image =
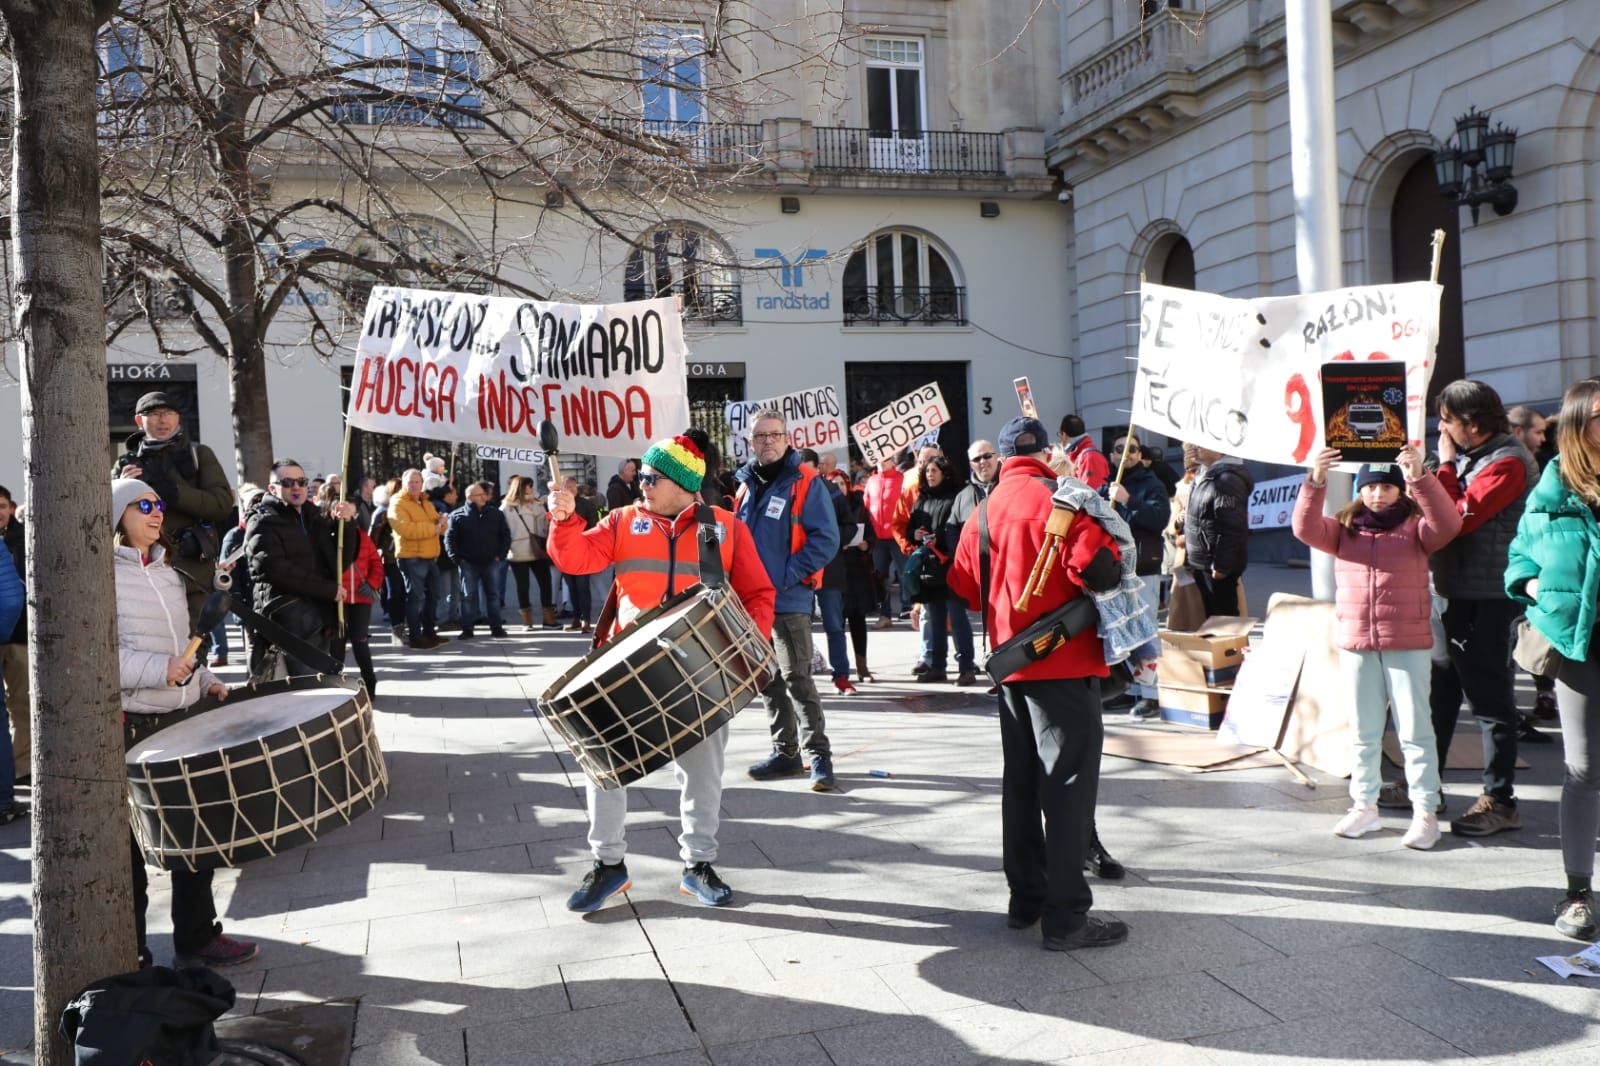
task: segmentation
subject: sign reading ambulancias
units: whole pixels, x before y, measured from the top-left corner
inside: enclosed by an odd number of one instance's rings
[[[539,422],[554,422],[565,450],[609,455],[637,454],[664,435],[679,432],[689,421],[686,378],[686,350],[677,303],[671,298],[602,305],[569,304],[405,288],[375,287],[368,301],[353,374],[347,421],[364,430],[517,448],[537,447]]]

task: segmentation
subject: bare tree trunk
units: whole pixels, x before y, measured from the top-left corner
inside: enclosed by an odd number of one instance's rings
[[[22,61],[14,64],[15,113],[12,227],[17,285],[14,312],[21,340],[33,709],[33,892],[36,1054],[44,1066],[71,1063],[73,1054],[53,1031],[63,1005],[86,983],[135,965],[129,868],[126,788],[116,690],[115,616],[105,602],[113,587],[106,452],[107,414],[94,43],[100,5],[89,0],[0,0],[0,9]]]
[[[219,18],[215,24],[220,92],[217,99],[218,130],[216,139],[221,188],[228,202],[229,217],[222,230],[226,285],[231,314],[227,325],[230,368],[230,395],[239,482],[267,483],[273,452],[266,376],[264,339],[260,326],[260,300],[256,242],[249,223],[260,191],[251,169],[250,149],[246,146],[246,114],[255,97],[249,85],[244,52],[254,26],[247,10],[230,18]]]

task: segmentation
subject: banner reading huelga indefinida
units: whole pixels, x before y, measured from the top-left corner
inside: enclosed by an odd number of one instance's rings
[[[537,447],[539,422],[549,420],[560,430],[562,450],[610,455],[638,454],[659,438],[680,432],[688,423],[686,356],[680,313],[673,298],[600,305],[570,304],[418,289],[375,287],[369,299],[356,356],[347,415],[350,424],[365,430],[510,447]]]

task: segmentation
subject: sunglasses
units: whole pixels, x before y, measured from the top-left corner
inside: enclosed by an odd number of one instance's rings
[[[995,453],[983,453],[970,458],[970,462],[975,464],[978,463],[993,460],[997,457]]]
[[[307,487],[309,484],[309,479],[302,477],[300,478],[285,478],[276,480],[274,484],[290,488],[299,487]]]
[[[638,473],[638,479],[642,486],[654,487],[658,482],[667,476],[659,472]]]
[[[142,514],[149,515],[154,512],[159,512],[164,514],[166,508],[164,501],[158,499],[154,500],[148,499],[140,499],[136,501],[136,505]]]

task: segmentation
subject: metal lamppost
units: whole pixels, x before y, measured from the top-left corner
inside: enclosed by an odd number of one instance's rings
[[[1457,118],[1454,140],[1435,153],[1434,162],[1441,197],[1459,207],[1469,206],[1474,224],[1478,221],[1482,204],[1490,204],[1499,216],[1508,216],[1518,204],[1518,192],[1510,180],[1513,173],[1517,131],[1502,124],[1490,129],[1489,114],[1471,107],[1466,114]]]

